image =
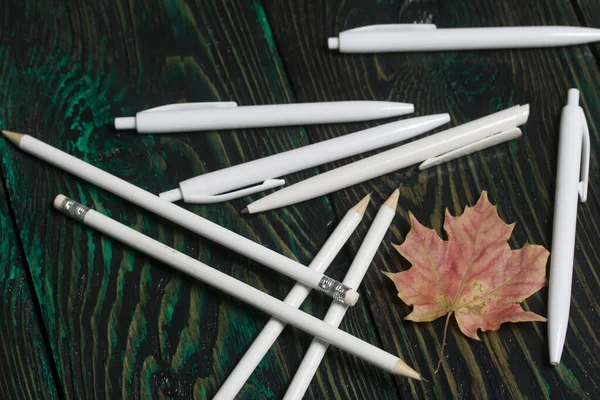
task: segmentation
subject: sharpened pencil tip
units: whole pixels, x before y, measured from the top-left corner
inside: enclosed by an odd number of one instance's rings
[[[241,214],[249,214],[249,211],[247,207],[241,210]]]
[[[363,216],[370,201],[370,194],[371,196],[370,192],[368,195],[363,198],[360,202],[355,205],[352,209],[354,211],[358,214],[362,216]]]
[[[397,205],[399,197],[399,189],[396,189],[386,201],[384,204],[384,206],[386,206],[392,209],[392,210],[396,210]]]
[[[17,146],[19,146],[21,140],[24,135],[19,133],[11,132],[12,131],[3,130],[2,133],[7,139]]]
[[[422,382],[429,383],[429,380],[426,379],[422,376],[420,376],[420,379]]]
[[[407,365],[403,360],[399,359],[395,365],[392,369],[392,373],[395,375],[403,376],[418,380],[421,380],[422,378],[421,374],[416,371]]]

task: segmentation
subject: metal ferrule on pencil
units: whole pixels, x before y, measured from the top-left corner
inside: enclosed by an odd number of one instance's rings
[[[213,241],[237,252],[314,289],[319,289],[319,284],[325,275],[307,268],[301,264],[243,236],[237,234],[200,216],[164,200],[130,183],[30,136],[8,131],[2,131],[3,135],[22,150],[34,155],[56,166],[138,205]],[[74,203],[66,202],[62,211],[78,219],[89,218],[90,213],[85,208],[81,208]],[[354,305],[359,297],[358,293],[352,289],[348,288],[344,291],[324,292],[329,295],[336,294],[338,301],[341,294],[346,293],[343,302],[350,306]]]
[[[87,207],[71,199],[65,197],[58,208],[59,211],[64,214],[80,222],[83,222],[86,214],[91,210]]]
[[[396,356],[368,343],[298,309],[222,272],[215,269],[113,219],[62,195],[57,195],[53,205],[63,213],[125,244],[217,289],[249,304],[320,339],[352,354],[376,366],[393,374],[406,376],[415,379],[422,379],[419,373],[408,366]]]

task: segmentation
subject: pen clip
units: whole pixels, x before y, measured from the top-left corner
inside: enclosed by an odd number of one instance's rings
[[[392,32],[412,30],[434,30],[438,27],[434,24],[429,24],[413,23],[411,24],[384,24],[370,25],[351,29],[343,32]]]
[[[196,102],[194,103],[175,103],[156,107],[152,108],[142,111],[142,113],[149,112],[178,111],[197,110],[211,109],[226,108],[238,107],[236,102]]]
[[[582,203],[587,201],[587,195],[589,180],[590,149],[590,143],[589,128],[582,108],[580,107],[581,118],[582,128],[582,146],[580,178],[579,187],[579,196]]]
[[[262,184],[255,186],[235,191],[217,195],[188,195],[183,198],[186,203],[207,204],[227,201],[263,191],[281,186],[285,184],[285,180],[281,179],[267,179]]]
[[[523,134],[519,128],[514,128],[509,130],[498,133],[456,149],[435,157],[429,159],[420,164],[419,170],[423,170],[472,153],[519,137]]]

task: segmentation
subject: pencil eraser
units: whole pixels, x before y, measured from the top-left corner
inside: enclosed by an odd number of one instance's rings
[[[56,197],[54,200],[53,205],[56,209],[60,209],[64,200],[66,199],[66,196],[60,194],[56,196]]]
[[[360,296],[357,292],[353,290],[349,290],[346,294],[344,299],[344,303],[349,306],[354,306],[357,302]]]

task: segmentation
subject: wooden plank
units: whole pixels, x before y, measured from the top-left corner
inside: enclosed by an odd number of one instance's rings
[[[28,133],[155,193],[174,187],[182,179],[309,143],[307,133],[299,128],[144,136],[129,132],[113,132],[112,118],[170,102],[234,100],[242,104],[282,103],[294,101],[260,2],[178,1],[174,2],[92,0],[67,3],[34,2],[25,7],[14,1],[6,5],[0,36],[6,39],[0,49],[0,73],[3,128]],[[280,298],[291,288],[290,281],[97,188],[22,153],[1,140],[3,166],[17,224],[60,379],[68,398],[146,398],[150,397],[209,398],[217,390],[266,321],[268,317],[60,215],[49,206],[55,195],[61,192]],[[243,218],[237,212],[251,200],[247,198],[212,206],[187,206],[192,211],[307,265],[338,220],[327,199],[289,208],[285,211]],[[276,398],[282,396],[311,338],[292,329],[286,331],[241,394],[239,398]],[[394,398],[394,381],[386,374],[332,350],[326,366],[335,384],[326,383],[327,396]],[[356,310],[365,320],[350,331],[378,345],[376,333],[364,304]],[[329,301],[317,294],[304,309],[322,316]],[[339,278],[350,263],[344,255],[335,262],[332,274]],[[289,176],[290,183],[314,174],[314,170]]]
[[[57,385],[53,372],[53,362],[45,338],[44,328],[36,300],[31,287],[31,282],[22,256],[22,252],[10,213],[4,183],[0,181],[0,251],[2,255],[0,262],[0,293],[3,300],[0,305],[0,360],[0,391],[5,399],[56,399],[61,390]]]
[[[385,1],[367,4],[357,0],[341,2],[287,0],[278,2],[264,2],[275,38],[298,101],[370,99],[414,102],[418,115],[450,112],[453,126],[513,105],[529,103],[532,111],[523,138],[422,172],[413,167],[329,195],[338,216],[349,205],[371,190],[378,205],[396,187],[401,185],[401,197],[392,242],[400,243],[409,229],[408,214],[409,209],[422,222],[440,232],[445,208],[456,215],[467,205],[474,204],[482,190],[486,190],[506,221],[517,223],[511,246],[520,247],[527,241],[550,247],[559,118],[569,88],[576,86],[583,91],[583,107],[589,117],[592,140],[591,183],[600,171],[598,153],[599,73],[597,64],[588,47],[525,50],[362,55],[340,54],[326,50],[327,38],[343,30],[370,24],[432,22],[441,27],[536,25],[580,25],[568,0],[538,1]],[[401,398],[547,398],[551,397],[596,398],[600,393],[599,359],[596,355],[600,351],[598,310],[600,282],[595,266],[600,262],[599,200],[597,187],[591,184],[588,202],[580,207],[570,329],[561,367],[548,366],[546,325],[541,323],[506,324],[499,331],[481,334],[482,342],[466,339],[452,323],[442,370],[434,376],[444,320],[418,324],[402,320],[411,311],[396,298],[393,284],[377,270],[398,271],[408,267],[387,242],[378,255],[361,291],[363,303],[368,304],[384,346],[388,351],[400,353],[406,361],[434,380],[430,386],[399,378],[395,382]],[[308,127],[313,142],[357,130],[368,124],[350,124],[342,126]],[[546,316],[547,288],[524,302],[526,308]],[[334,384],[335,379],[322,367],[310,390],[311,397],[318,398],[323,381]],[[361,325],[361,316],[350,313],[345,327]],[[351,254],[356,251],[360,243],[356,236],[351,243]],[[329,164],[324,170],[343,165],[344,161]]]
[[[579,18],[580,25],[584,26],[588,26],[594,28],[598,28],[597,17],[600,12],[600,4],[595,1],[585,1],[577,0],[573,2],[574,4],[574,9]],[[597,47],[596,43],[593,47]]]

